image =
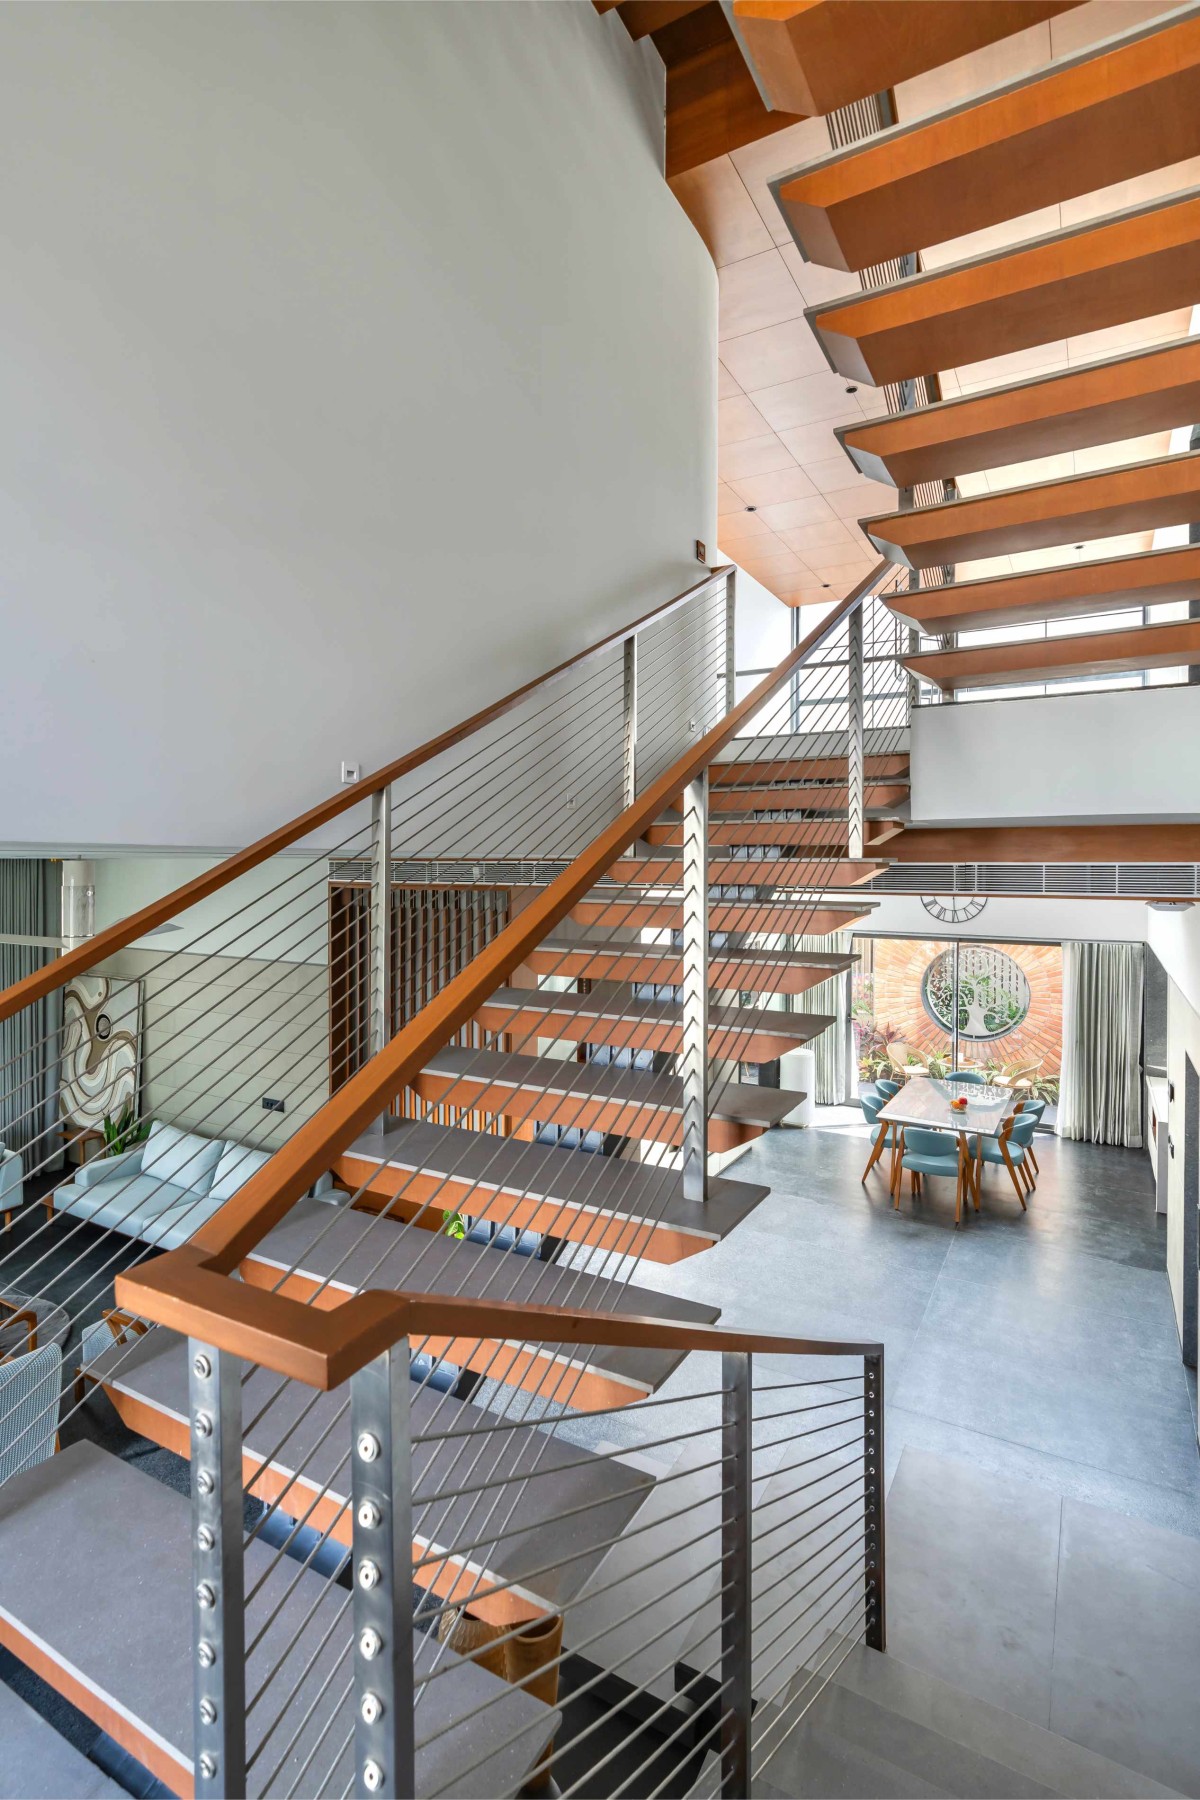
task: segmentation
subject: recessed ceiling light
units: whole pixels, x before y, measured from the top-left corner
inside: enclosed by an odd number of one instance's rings
[[[749,505],[744,509],[748,512],[756,512],[757,508],[755,507],[757,506]]]
[[[847,385],[845,389],[846,393],[853,394],[858,391],[857,385]]]

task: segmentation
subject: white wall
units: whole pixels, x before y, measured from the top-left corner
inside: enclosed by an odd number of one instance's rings
[[[222,847],[247,841],[334,788],[342,758],[375,766],[691,583],[694,539],[714,544],[716,281],[710,258],[661,177],[661,67],[590,5],[491,0],[485,5],[68,4],[0,8],[0,231],[7,277],[0,290],[0,578],[4,609],[0,847]]]
[[[1136,901],[989,897],[982,913],[975,919],[957,926],[943,926],[925,910],[918,895],[866,895],[878,908],[856,929],[887,935],[909,935],[999,941],[1124,940],[1145,941],[1147,908]]]
[[[1200,1071],[1200,906],[1166,913],[1148,908],[1147,940],[1163,965],[1169,980],[1167,1072],[1175,1092],[1168,1109],[1168,1128],[1176,1153],[1168,1162],[1167,1218],[1167,1267],[1176,1313],[1177,1325],[1181,1330],[1184,1265],[1184,1211],[1185,1059],[1190,1058],[1194,1067]]]
[[[912,722],[911,770],[913,821],[979,823],[1014,821],[1115,823],[1153,818],[1184,820],[1200,819],[1200,687],[1184,686],[953,704],[916,708]]]

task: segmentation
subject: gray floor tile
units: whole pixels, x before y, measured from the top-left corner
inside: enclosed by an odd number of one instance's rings
[[[1068,1500],[1064,1505],[1050,1724],[1055,1731],[1139,1769],[1189,1795],[1200,1795],[1200,1546],[1137,1520],[1121,1518],[1103,1510]]]
[[[898,1657],[992,1703],[1043,1725],[1049,1724],[1055,1595],[1061,1501],[1056,1495],[997,1472],[982,1478],[978,1468],[911,1447],[904,1452],[888,1498],[888,1646]]]

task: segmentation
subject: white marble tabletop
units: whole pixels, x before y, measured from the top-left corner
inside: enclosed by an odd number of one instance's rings
[[[1011,1089],[951,1081],[915,1075],[890,1099],[877,1116],[879,1121],[992,1136],[997,1135],[1003,1122],[1015,1105],[1017,1097]],[[964,1094],[970,1103],[964,1111],[952,1111],[949,1101]]]

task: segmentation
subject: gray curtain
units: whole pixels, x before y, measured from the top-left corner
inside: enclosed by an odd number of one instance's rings
[[[801,995],[791,997],[791,1010],[833,1015],[835,1023],[822,1032],[812,1045],[815,1057],[815,1098],[817,1105],[845,1104],[849,1096],[850,1040],[849,1013],[849,973],[843,973],[832,977]],[[846,930],[822,936],[806,934],[791,937],[790,942],[794,949],[848,953],[852,935]]]
[[[61,1144],[57,1129],[58,1064],[61,999],[57,993],[0,1023],[0,1142],[25,1156],[27,1175],[36,1169],[60,1166]],[[0,858],[0,932],[32,936],[56,935],[60,929],[61,866],[42,858]],[[0,943],[0,989],[6,988],[44,965],[57,954],[54,950]]]
[[[1056,1131],[1063,1138],[1130,1147],[1141,1147],[1141,1047],[1143,948],[1134,942],[1063,942],[1063,1065]]]

